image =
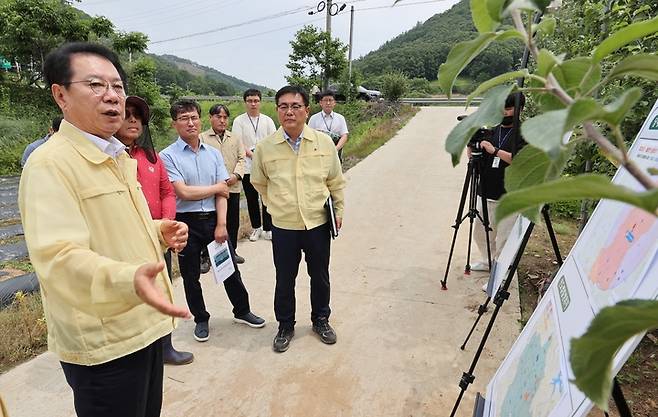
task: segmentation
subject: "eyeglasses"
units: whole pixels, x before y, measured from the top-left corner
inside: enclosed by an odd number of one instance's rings
[[[256,104],[260,103],[261,100],[259,99],[249,99],[245,100],[247,102],[245,103],[252,104]]]
[[[326,103],[332,103],[336,101],[333,99],[322,99],[321,102]]]
[[[291,110],[295,112],[300,110],[300,109],[304,108],[304,106],[300,104],[294,104],[290,105],[286,104],[279,104],[278,106],[277,104],[277,109],[282,112],[288,112],[288,110]]]
[[[110,88],[120,97],[126,97],[125,88],[123,82],[119,81],[108,82],[104,80],[94,79],[89,79],[85,80],[71,81],[62,85],[68,85],[78,83],[87,83],[87,84],[96,96],[103,96],[108,92]]]
[[[200,117],[198,116],[182,116],[184,117],[180,117],[176,118],[176,121],[181,122],[186,124],[190,122],[194,123],[200,120]]]

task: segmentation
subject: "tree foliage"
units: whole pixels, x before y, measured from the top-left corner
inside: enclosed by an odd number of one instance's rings
[[[139,32],[119,32],[114,34],[112,44],[114,49],[118,52],[127,52],[129,55],[129,62],[132,62],[132,54],[138,52],[144,52],[147,48],[149,39],[147,35]]]
[[[638,105],[648,109],[654,100],[642,100],[644,82],[651,88],[644,93],[652,94],[658,77],[658,57],[655,53],[658,34],[657,5],[638,0],[621,0],[617,3],[594,0],[574,0],[561,15],[545,17],[540,24],[532,24],[534,11],[547,12],[548,0],[530,0],[510,3],[497,0],[471,0],[472,18],[479,32],[478,38],[456,44],[439,70],[439,82],[449,96],[459,73],[495,40],[518,37],[526,44],[536,63],[532,69],[512,72],[488,80],[478,87],[477,93],[487,92],[479,109],[453,129],[445,144],[456,165],[475,124],[492,125],[501,122],[504,98],[518,86],[505,84],[517,77],[525,78],[526,88],[536,105],[537,114],[522,123],[521,131],[529,145],[519,153],[506,173],[505,184],[509,192],[500,200],[496,214],[497,219],[522,211],[536,219],[540,204],[556,200],[613,199],[639,207],[654,215],[658,214],[658,186],[650,171],[644,170],[627,156],[627,144],[635,130],[623,130],[623,123]],[[601,311],[584,336],[572,342],[571,361],[576,385],[600,407],[606,409],[612,385],[611,363],[619,347],[631,336],[656,327],[657,301],[629,301]],[[608,177],[596,174],[561,177],[560,172],[576,147],[575,142],[589,141],[617,165],[623,166],[646,190],[637,191],[610,182]],[[505,15],[511,15],[515,28],[506,30],[500,25]],[[582,128],[582,137],[573,136],[565,144],[564,133]],[[566,19],[564,33],[554,34],[560,18]]]
[[[407,91],[409,86],[409,80],[400,72],[392,72],[382,76],[382,93],[386,99],[394,102],[398,101]]]
[[[360,70],[368,80],[380,75],[395,71],[399,71],[409,78],[424,78],[428,80],[436,80],[439,65],[446,60],[452,45],[458,42],[473,38],[478,34],[472,22],[467,0],[462,0],[447,11],[432,17],[423,23],[419,23],[412,29],[387,42],[378,49],[355,61],[354,66]],[[464,69],[461,76],[478,81],[483,81],[489,78],[511,70],[520,60],[524,47],[520,41],[510,41],[493,45],[473,60],[469,66]]]
[[[29,85],[34,84],[38,81],[41,75],[44,57],[50,50],[68,41],[84,41],[93,36],[101,37],[113,31],[113,25],[107,19],[100,17],[93,17],[82,18],[80,12],[70,6],[69,2],[60,0],[6,0],[0,3],[0,53],[10,58],[21,66],[21,79]]]
[[[331,80],[338,80],[347,66],[346,54],[347,48],[340,40],[331,38],[327,32],[322,31],[311,25],[306,25],[295,34],[295,38],[290,42],[292,49],[287,67],[290,71],[290,75],[286,77],[287,83],[305,86],[309,91],[314,85],[321,86],[323,73],[326,69],[326,76]]]

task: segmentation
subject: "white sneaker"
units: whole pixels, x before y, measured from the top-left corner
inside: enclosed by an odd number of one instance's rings
[[[262,228],[255,228],[257,229],[253,229],[251,235],[249,236],[249,240],[253,242],[257,241],[259,238],[262,232]]]
[[[470,270],[473,271],[489,271],[489,268],[487,263],[482,262],[478,262],[474,264],[472,264]]]
[[[270,231],[264,231],[263,234],[263,238],[266,240],[272,240],[272,232]]]

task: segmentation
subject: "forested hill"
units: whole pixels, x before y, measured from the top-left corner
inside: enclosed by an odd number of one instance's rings
[[[171,55],[149,55],[156,61],[157,69],[156,74],[159,84],[166,86],[173,83],[193,91],[204,91],[209,89],[205,86],[196,84],[222,84],[228,87],[225,94],[240,94],[248,88],[256,88],[264,92],[269,88],[254,84],[223,73],[213,68],[207,67],[186,59]],[[220,90],[215,93],[221,92],[221,88],[210,88],[210,90]]]
[[[462,0],[447,11],[433,16],[423,23],[420,23],[410,30],[387,42],[378,49],[355,61],[354,65],[368,78],[394,71],[400,71],[410,78],[425,78],[429,80],[436,80],[439,65],[445,61],[450,50],[455,43],[475,38],[478,34],[471,20],[468,0]],[[462,75],[477,81],[481,81],[510,70],[519,61],[522,54],[522,43],[515,41],[503,43],[496,43],[490,46],[463,71]]]

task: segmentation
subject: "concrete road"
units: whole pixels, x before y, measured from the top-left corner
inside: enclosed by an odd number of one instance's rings
[[[253,329],[231,322],[231,308],[223,288],[216,286],[210,276],[204,276],[204,292],[211,315],[211,340],[199,344],[192,339],[193,322],[182,322],[173,335],[176,347],[195,352],[195,363],[180,367],[166,367],[163,416],[270,416],[277,417],[378,416],[448,416],[459,391],[458,385],[462,372],[468,369],[484,327],[483,322],[465,352],[458,349],[475,317],[475,311],[486,295],[480,290],[487,274],[462,275],[468,236],[466,224],[460,229],[447,291],[441,291],[439,282],[444,275],[466,164],[453,168],[442,145],[461,108],[423,108],[398,135],[348,172],[344,228],[332,247],[332,323],[338,334],[338,343],[332,346],[323,345],[310,328],[309,280],[302,262],[297,288],[297,332],[287,353],[275,354],[270,346],[277,329],[273,311],[274,272],[270,241],[240,241],[238,252],[248,260],[241,268],[251,298],[252,310],[267,320],[265,329]],[[72,397],[56,358],[49,352],[0,376],[0,389],[12,417],[74,416]],[[514,288],[512,299],[503,308],[475,372],[476,378],[464,398],[458,416],[471,416],[474,393],[482,391],[519,332],[518,295]],[[184,300],[180,279],[176,283],[177,299]]]

